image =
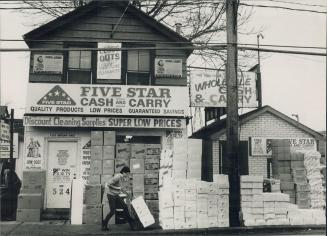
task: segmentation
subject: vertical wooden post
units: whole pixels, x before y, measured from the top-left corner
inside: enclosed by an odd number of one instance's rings
[[[226,0],[226,9],[227,31],[227,64],[226,68],[227,90],[227,156],[228,161],[227,165],[230,185],[230,226],[240,226],[239,214],[240,208],[240,181],[239,158],[238,154],[239,144],[238,121],[238,95],[237,72],[238,61],[237,44],[237,11],[238,5],[236,0]]]

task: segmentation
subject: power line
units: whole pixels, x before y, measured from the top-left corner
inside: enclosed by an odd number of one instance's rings
[[[0,52],[57,52],[78,51],[117,51],[140,50],[183,50],[181,49],[190,50],[206,50],[204,49],[213,50],[226,50],[226,45],[221,45],[219,46],[193,46],[171,47],[147,47],[125,48],[82,48],[60,48],[62,49],[54,48],[0,48]],[[239,51],[240,50],[258,51],[265,52],[280,53],[293,54],[297,54],[317,56],[326,56],[326,53],[305,51],[282,50],[278,49],[258,48],[241,46],[238,46]]]
[[[327,14],[327,12],[325,11],[319,11],[306,9],[294,8],[280,6],[264,5],[253,4],[239,3],[239,5],[253,7],[258,7],[265,8],[278,9],[294,11],[308,12],[315,13],[323,14]]]
[[[269,47],[293,48],[308,49],[312,49],[325,50],[327,49],[326,47],[314,46],[304,46],[290,45],[270,44],[260,44],[260,46]],[[49,40],[26,40],[26,41],[22,39],[0,39],[0,42],[49,42],[47,43],[54,42],[61,42],[59,43],[66,42],[82,42],[78,40]],[[150,41],[129,41],[125,43],[150,43],[169,44],[187,44],[188,42],[184,42],[166,41],[154,41],[148,40]],[[189,42],[195,45],[208,45],[215,46],[226,45],[226,43],[208,42]],[[257,44],[253,43],[238,43],[238,45],[251,46],[257,46]],[[101,40],[101,42],[112,42],[112,40]],[[95,40],[94,40],[94,42],[99,42]],[[90,42],[92,41],[87,41]]]

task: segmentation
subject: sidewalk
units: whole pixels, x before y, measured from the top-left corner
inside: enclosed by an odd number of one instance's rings
[[[226,235],[273,235],[271,234],[280,235],[280,234],[287,235],[326,235],[326,225],[316,226],[277,226],[230,228],[191,229],[189,230],[171,230],[151,229],[139,231],[131,231],[128,225],[112,225],[110,231],[101,231],[100,226],[98,225],[70,225],[69,221],[44,221],[37,223],[26,223],[11,221],[7,222],[0,222],[0,236],[9,235],[48,235],[90,235],[135,235],[133,236],[142,235],[219,235],[221,236]]]

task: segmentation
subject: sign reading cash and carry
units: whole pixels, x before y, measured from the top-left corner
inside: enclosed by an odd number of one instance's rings
[[[190,75],[191,89],[191,106],[198,107],[227,107],[227,87],[225,75],[225,71],[207,70],[206,71],[200,70],[192,70]],[[256,84],[256,78],[254,72],[238,72],[238,106],[241,107],[252,108],[257,107]]]
[[[187,87],[146,86],[101,85],[91,85],[63,84],[57,85],[34,83],[30,83],[28,87],[26,113],[41,114],[57,114],[112,115],[156,116],[179,116],[184,117],[188,115],[189,100]]]

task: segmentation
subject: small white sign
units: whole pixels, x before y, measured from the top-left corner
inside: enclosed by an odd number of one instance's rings
[[[63,72],[63,55],[56,54],[52,55],[48,54],[34,54],[33,61],[33,73],[38,73],[57,74],[62,74]]]
[[[0,126],[0,140],[2,140],[9,141],[10,139],[10,125],[6,123],[2,120],[1,119]]]
[[[6,140],[0,140],[0,158],[10,158],[10,142]],[[13,136],[13,158],[18,158],[18,133],[14,133]]]
[[[165,78],[182,78],[182,59],[172,59],[156,58],[155,61],[155,74],[156,78],[164,77]]]
[[[113,51],[107,50],[109,51],[98,51],[97,56],[97,79],[106,80],[120,80],[121,78],[121,51]],[[121,48],[121,43],[98,43],[98,48],[104,49],[109,48],[107,49],[114,48]]]

